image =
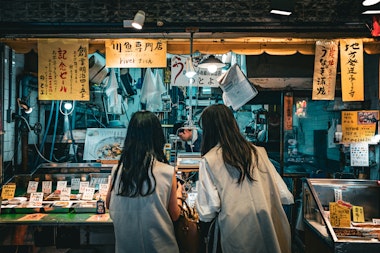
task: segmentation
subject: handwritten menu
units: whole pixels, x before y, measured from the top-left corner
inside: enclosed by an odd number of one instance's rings
[[[370,142],[375,134],[376,130],[376,123],[379,118],[379,110],[374,110],[372,111],[342,111],[341,115],[342,121],[342,142],[345,143]]]
[[[90,101],[89,78],[88,42],[88,40],[72,39],[40,39],[38,43],[38,100],[62,100],[62,98],[73,100]]]
[[[369,166],[369,150],[368,143],[352,143],[350,146],[350,154],[351,166]]]
[[[10,199],[14,198],[16,188],[16,184],[12,183],[7,184],[3,185],[1,195],[2,199]]]

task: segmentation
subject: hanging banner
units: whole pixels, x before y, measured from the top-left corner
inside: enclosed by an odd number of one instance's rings
[[[336,77],[338,57],[338,41],[317,41],[316,44],[314,66],[313,83],[313,87],[312,100],[334,100],[335,94]]]
[[[341,39],[340,42],[341,71],[342,91],[342,102],[351,101],[364,101],[364,80],[363,45],[362,40],[358,39]]]
[[[291,93],[287,93],[284,97],[284,130],[292,130],[293,118],[293,94]]]
[[[70,39],[47,39],[38,41],[38,100],[60,100],[64,99],[69,100],[74,100],[89,101],[90,97],[89,82],[88,40]]]
[[[166,54],[167,52],[167,42],[163,40],[149,39],[117,39],[115,40],[106,40],[105,44],[106,54],[106,66],[113,68],[163,68],[167,66]]]
[[[181,86],[185,87],[189,85],[189,78],[186,77],[186,61],[187,57],[180,56],[176,55],[171,58],[171,86]],[[222,74],[221,68],[214,73],[209,73],[207,69],[201,69],[196,66],[198,64],[195,62],[193,62],[195,71],[198,73],[193,77],[194,81],[192,85],[196,87],[219,87],[219,84],[217,80]]]
[[[379,117],[379,110],[366,110],[364,111],[343,111],[341,116],[342,120],[342,142],[345,143],[368,142],[372,140],[376,132],[376,128]]]

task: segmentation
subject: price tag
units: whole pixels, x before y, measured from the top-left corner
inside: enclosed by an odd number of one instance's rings
[[[29,205],[32,206],[42,206],[43,196],[43,192],[35,192],[31,193],[29,201]]]
[[[74,190],[79,190],[80,186],[80,178],[72,178],[71,181],[71,189]]]
[[[71,188],[69,187],[65,187],[67,188],[62,188],[60,196],[60,200],[64,201],[68,201],[70,200]]]
[[[27,191],[27,193],[33,193],[37,192],[38,184],[38,182],[34,181],[29,181]]]
[[[4,185],[3,184],[2,191],[1,195],[2,199],[13,199],[15,194],[16,186],[16,184],[12,183]]]
[[[99,194],[102,195],[107,195],[108,189],[108,184],[99,184]]]
[[[48,194],[50,194],[52,191],[52,181],[43,181],[42,184],[42,192]]]
[[[67,181],[57,181],[57,188],[55,189],[62,191],[62,189],[67,187]]]
[[[85,188],[89,187],[89,182],[87,181],[82,181],[84,182],[80,182],[79,194],[80,193],[84,193],[85,189]]]
[[[86,187],[83,193],[82,199],[85,200],[93,200],[94,195],[95,191],[95,188],[93,187]]]

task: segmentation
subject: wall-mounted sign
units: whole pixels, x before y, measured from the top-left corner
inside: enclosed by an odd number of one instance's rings
[[[365,111],[343,111],[341,116],[342,120],[342,142],[345,143],[368,142],[370,142],[374,136],[376,131],[377,121],[379,118],[379,110],[367,110]]]
[[[284,130],[292,130],[293,118],[293,94],[291,93],[287,93],[284,97]]]
[[[163,68],[167,66],[167,61],[166,57],[167,49],[167,43],[165,40],[147,39],[118,39],[114,40],[106,40],[105,44],[106,52],[106,66],[116,68]]]
[[[171,86],[183,86],[185,87],[189,85],[189,78],[185,77],[186,71],[186,61],[187,57],[176,55],[171,58]],[[222,74],[222,72],[220,69],[213,73],[209,73],[207,69],[201,69],[195,66],[195,70],[198,74],[193,77],[194,79],[193,86],[202,87],[219,87],[219,84],[217,80]]]
[[[334,100],[335,94],[336,74],[338,58],[338,41],[317,41],[316,44],[314,66],[313,83],[313,87],[312,100]]]
[[[88,40],[68,39],[47,39],[38,41],[38,100],[60,100],[64,99],[73,100],[89,101],[90,97],[88,74],[89,76],[88,44]]]
[[[363,70],[364,72],[363,57],[363,43],[361,39],[341,39],[340,42],[341,70],[342,92],[342,101],[364,101],[364,77]]]

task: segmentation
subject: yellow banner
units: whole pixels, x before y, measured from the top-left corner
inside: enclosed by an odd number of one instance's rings
[[[336,76],[338,57],[338,41],[317,41],[316,44],[314,66],[313,83],[313,87],[312,100],[334,100],[335,94]]]
[[[105,44],[106,50],[106,66],[116,68],[165,68],[167,65],[166,52],[167,54],[167,42],[163,40],[147,39],[117,39],[115,40],[106,40]]]
[[[351,101],[364,101],[364,81],[363,48],[363,44],[361,39],[341,39],[340,42],[341,70],[342,92],[342,102]]]
[[[366,142],[370,142],[374,136],[376,131],[376,123],[379,118],[379,110],[367,110],[365,111],[342,111],[342,142],[345,143]]]
[[[38,100],[74,100],[89,101],[90,97],[89,82],[88,73],[89,75],[88,60],[88,40],[70,39],[47,39],[38,41]]]

